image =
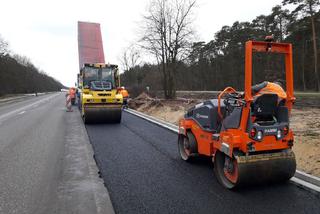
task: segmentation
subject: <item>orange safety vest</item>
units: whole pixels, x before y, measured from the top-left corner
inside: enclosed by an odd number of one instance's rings
[[[121,93],[123,97],[124,98],[128,98],[129,96],[129,94],[127,90],[126,89],[122,89],[121,92]]]
[[[281,86],[275,83],[269,82],[268,82],[266,86],[267,87],[262,88],[255,96],[261,96],[263,94],[277,94],[279,99],[281,100],[282,99],[286,99],[287,97],[286,93]]]

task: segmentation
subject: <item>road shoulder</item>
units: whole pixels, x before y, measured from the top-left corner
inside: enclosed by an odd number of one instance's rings
[[[62,170],[62,178],[58,188],[58,203],[54,213],[76,213],[83,214],[92,213],[103,214],[101,213],[113,214],[114,210],[107,190],[104,185],[103,180],[99,178],[98,172],[99,172],[93,157],[93,150],[91,145],[84,125],[81,119],[79,111],[74,108],[74,112],[67,113],[65,118],[66,120],[67,128],[65,140],[65,151]]]

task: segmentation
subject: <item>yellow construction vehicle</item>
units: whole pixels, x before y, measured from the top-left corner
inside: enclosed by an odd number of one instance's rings
[[[96,123],[100,122],[113,123],[120,123],[122,110],[123,98],[121,94],[118,89],[120,86],[120,80],[119,73],[117,65],[113,65],[101,63],[97,63],[93,64],[85,64],[80,70],[79,80],[79,84],[82,89],[80,95],[80,105],[79,105],[84,123]]]

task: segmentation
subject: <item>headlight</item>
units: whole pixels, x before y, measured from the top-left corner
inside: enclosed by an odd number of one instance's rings
[[[281,138],[281,130],[277,130],[277,137],[278,139]]]
[[[263,135],[262,131],[258,131],[257,134],[257,139],[260,140],[261,140]]]

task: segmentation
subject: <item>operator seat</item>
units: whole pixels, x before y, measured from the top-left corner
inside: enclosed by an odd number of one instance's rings
[[[274,117],[276,116],[278,108],[278,95],[276,94],[264,94],[260,96],[256,98],[255,98],[251,106],[251,108],[252,116],[256,117],[256,121],[274,121]]]

